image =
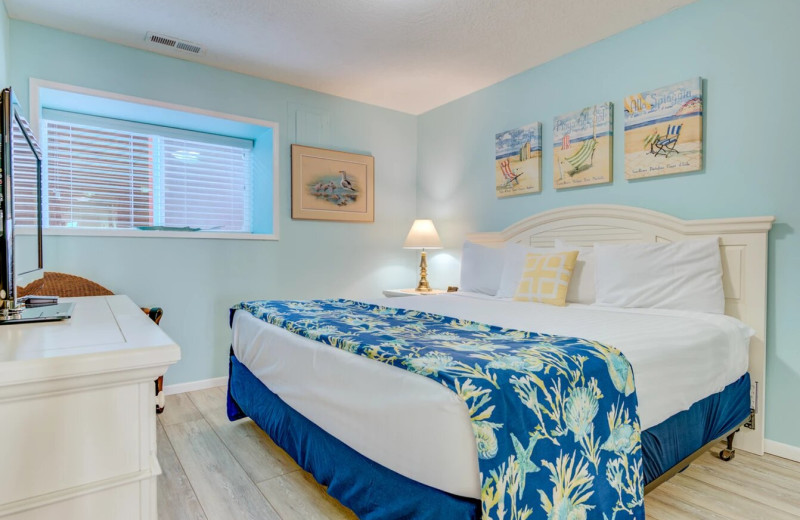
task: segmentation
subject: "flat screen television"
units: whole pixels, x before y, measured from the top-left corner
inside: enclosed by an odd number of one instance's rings
[[[0,91],[0,130],[2,137],[0,148],[0,308],[3,315],[20,313],[22,309],[17,294],[17,287],[32,282],[43,275],[42,220],[42,153],[28,124],[21,112],[19,104],[11,88]]]
[[[0,91],[0,183],[0,325],[65,319],[71,316],[74,303],[52,303],[58,299],[41,295],[32,300],[24,301],[18,297],[17,289],[43,276],[43,246],[42,231],[43,227],[42,154],[31,129],[21,112],[21,108],[10,87]]]

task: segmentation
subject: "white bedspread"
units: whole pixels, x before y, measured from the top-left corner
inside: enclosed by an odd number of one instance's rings
[[[452,392],[430,379],[304,338],[270,325],[242,311],[237,311],[233,323],[233,350],[238,359],[287,404],[356,451],[398,473],[428,485],[461,496],[480,498],[476,447],[466,407]],[[562,308],[548,305],[495,299],[468,293],[370,300],[383,305],[425,311],[517,329],[592,339],[619,348],[633,365],[642,430],[655,425],[737,380],[747,371],[750,328],[732,317],[670,310],[620,309],[572,304]]]

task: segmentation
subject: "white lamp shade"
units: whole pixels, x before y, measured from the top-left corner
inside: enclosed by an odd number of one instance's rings
[[[419,219],[414,221],[412,227],[407,236],[403,247],[410,249],[442,249],[441,241],[431,219]]]

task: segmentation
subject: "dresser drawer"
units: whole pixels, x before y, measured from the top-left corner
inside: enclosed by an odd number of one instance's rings
[[[5,427],[0,428],[0,457],[4,467],[0,475],[0,505],[140,471],[142,436],[143,405],[147,405],[154,425],[154,403],[141,403],[142,393],[136,384],[79,390],[75,392],[52,395],[41,395],[34,399],[26,398],[0,402],[0,416]]]

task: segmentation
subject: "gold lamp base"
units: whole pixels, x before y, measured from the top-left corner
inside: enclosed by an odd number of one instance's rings
[[[427,270],[426,253],[423,249],[421,252],[420,271],[420,279],[418,285],[416,289],[417,292],[430,292],[431,290],[427,278]]]

